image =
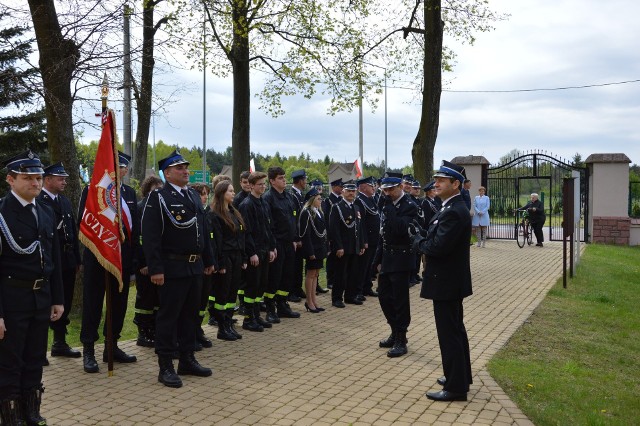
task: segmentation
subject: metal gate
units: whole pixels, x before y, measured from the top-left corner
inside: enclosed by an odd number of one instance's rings
[[[562,223],[563,211],[562,186],[564,177],[579,176],[580,182],[580,205],[582,224],[580,240],[585,241],[588,237],[588,171],[586,167],[574,166],[565,160],[553,157],[545,152],[533,151],[521,155],[515,158],[509,158],[501,164],[483,169],[482,183],[487,189],[487,194],[490,198],[491,204],[490,212],[491,224],[487,237],[497,239],[515,239],[515,218],[513,210],[524,205],[529,201],[531,193],[538,193],[540,199],[544,205],[547,219],[544,228],[546,240],[562,240]]]

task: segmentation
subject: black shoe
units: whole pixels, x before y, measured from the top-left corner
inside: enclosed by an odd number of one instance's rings
[[[181,379],[176,373],[174,369],[173,364],[171,357],[164,357],[159,359],[158,361],[160,369],[158,377],[158,381],[168,387],[175,388],[180,388],[183,384]]]
[[[363,295],[358,295],[354,298],[357,300],[362,301],[360,302],[364,302],[366,301],[366,297]]]
[[[309,307],[307,302],[305,302],[304,305],[307,312],[316,313],[322,312],[320,310],[316,308],[312,309]]]
[[[259,332],[263,332],[264,328],[260,325],[253,319],[246,318],[243,322],[242,328],[249,331]]]
[[[85,372],[90,373],[95,373],[99,372],[99,367],[97,362],[95,358],[94,345],[92,344],[85,344],[83,348],[83,367]]]
[[[202,345],[203,348],[209,348],[213,347],[213,345],[212,341],[207,338],[204,334],[200,335],[197,335],[196,338],[197,342]]]
[[[234,337],[238,340],[242,339],[243,336],[235,330],[232,319],[228,318],[226,318],[225,323],[225,328],[228,334]]]
[[[361,300],[355,299],[346,299],[343,301],[347,304],[362,305],[363,305],[363,302]]]
[[[345,308],[345,304],[340,300],[337,300],[332,302],[332,306],[336,307],[337,308]]]
[[[378,297],[378,293],[371,289],[371,290],[366,291],[364,294],[366,296],[374,297]]]
[[[437,392],[427,392],[426,396],[429,399],[437,401],[467,401],[467,393],[456,393],[442,390]]]
[[[136,345],[138,346],[147,347],[155,347],[155,341],[153,338],[149,329],[145,329],[141,328],[140,327],[138,337],[136,341]]]
[[[437,384],[442,385],[440,386],[445,386],[446,382],[446,378],[444,375],[436,380]]]
[[[261,318],[261,316],[257,315],[256,316],[256,322],[261,326],[264,328],[272,328],[272,323],[268,322]]]
[[[208,368],[201,366],[195,358],[194,353],[185,353],[181,354],[178,366],[177,373],[180,375],[190,375],[202,377],[208,377],[212,375],[212,370]]]
[[[12,419],[6,419],[5,415],[6,413],[3,406],[2,415],[3,424],[20,425],[24,424],[27,425],[47,425],[46,419],[40,415],[40,411],[42,395],[44,392],[44,388],[41,383],[38,387],[22,391],[22,401],[21,399],[22,417],[19,412],[18,414],[24,422],[19,421],[15,423],[10,421]],[[5,420],[9,420],[10,422],[4,423]]]
[[[399,357],[408,353],[407,345],[406,332],[395,332],[395,339],[393,347],[387,352],[387,356],[391,358],[395,357]]]
[[[277,310],[277,314],[279,318],[300,318],[300,313],[291,310],[291,309],[284,297],[281,298],[276,301]]]
[[[297,303],[301,302],[301,298],[298,295],[291,293],[287,296],[288,301],[292,302]]]
[[[224,325],[220,326],[217,333],[217,339],[221,340],[230,341],[236,341],[237,339],[235,335],[230,334]]]
[[[73,349],[64,341],[60,342],[54,341],[51,350],[51,357],[55,357],[59,356],[73,358],[80,358],[82,355],[80,351]]]
[[[543,243],[537,243],[536,246],[541,247],[543,247]]]
[[[121,363],[132,363],[137,361],[136,356],[127,354],[121,349],[116,345],[114,345],[113,350],[113,361]],[[103,354],[103,362],[107,362],[107,352],[106,345]]]
[[[322,288],[318,285],[316,287],[316,294],[322,293],[322,294],[330,292],[328,291],[330,290]]]
[[[391,348],[394,346],[395,342],[395,333],[392,332],[389,336],[389,337],[379,342],[379,347],[384,348]]]

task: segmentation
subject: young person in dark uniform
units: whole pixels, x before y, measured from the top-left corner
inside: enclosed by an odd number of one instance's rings
[[[435,188],[443,202],[441,210],[431,220],[425,237],[422,231],[414,237],[413,245],[426,256],[426,262],[421,297],[432,300],[444,374],[437,382],[444,386],[442,391],[426,393],[429,399],[440,401],[465,401],[472,382],[469,343],[463,320],[463,299],[472,294],[469,242],[471,234],[471,219],[468,208],[460,193],[460,189],[464,181],[464,168],[444,160],[435,176]]]
[[[251,191],[251,187],[248,178],[251,172],[247,171],[243,171],[240,175],[240,179],[241,191],[238,191],[235,196],[233,201],[233,205],[238,208],[242,201],[249,195]]]
[[[38,156],[30,150],[2,162],[8,172],[6,179],[12,190],[0,202],[0,306],[0,417],[2,425],[41,424],[46,425],[46,421],[40,414],[40,404],[43,391],[42,380],[43,366],[46,360],[49,321],[58,321],[64,313],[64,300],[58,236],[52,210],[35,200],[42,188],[43,168]]]
[[[230,181],[221,181],[214,188],[214,196],[211,204],[211,208],[208,214],[213,225],[213,234],[217,241],[216,247],[218,251],[219,267],[218,273],[213,275],[213,293],[215,300],[210,312],[216,320],[218,327],[217,339],[233,341],[243,338],[233,327],[233,314],[243,273],[247,266],[247,258],[245,252],[245,234],[246,228],[240,212],[234,207],[233,202],[235,195],[234,187]]]
[[[299,235],[302,241],[302,254],[306,261],[306,269],[305,286],[307,297],[305,304],[306,311],[314,313],[325,310],[318,306],[315,289],[317,284],[319,273],[328,252],[328,244],[325,220],[320,208],[322,199],[317,189],[313,188],[305,194],[305,202],[299,217]]]
[[[138,249],[138,265],[136,269],[136,296],[134,308],[134,317],[133,322],[138,326],[138,336],[136,344],[143,347],[155,347],[155,319],[158,308],[158,298],[157,287],[150,282],[148,270],[141,243]],[[164,185],[161,179],[156,176],[149,176],[142,182],[140,190],[142,198],[138,203],[138,211],[142,213],[150,192]]]
[[[277,257],[269,269],[269,277],[265,297],[265,303],[275,300],[278,318],[299,318],[300,314],[292,310],[286,300],[291,289],[295,256],[295,248],[298,244],[299,240],[297,228],[297,203],[291,194],[286,191],[285,171],[279,167],[270,167],[267,173],[271,187],[262,198],[270,209],[271,223],[271,230],[276,241]]]
[[[209,316],[208,325],[218,327],[214,307],[216,303],[216,299],[213,290],[213,281],[216,277],[216,273],[208,276],[206,274],[203,278],[203,287],[207,286],[210,290],[208,296],[208,308]],[[212,179],[211,188],[215,188],[220,183],[224,181],[232,181],[230,176],[219,174]],[[213,229],[214,224],[212,215],[207,214],[210,210],[210,205],[205,206],[205,218],[210,229]],[[216,252],[216,257],[219,252],[218,241],[214,230],[211,237],[212,247]],[[240,297],[240,307],[243,308],[242,297],[242,290],[239,290],[238,296]],[[197,343],[196,351],[198,350],[199,343]],[[241,315],[244,315],[244,311],[242,311]]]
[[[409,195],[404,192],[401,183],[401,174],[388,172],[381,181],[381,187],[384,194],[381,198],[382,210],[384,218],[382,222],[381,242],[378,247],[374,263],[379,271],[378,282],[378,292],[380,305],[384,315],[391,329],[391,333],[388,338],[379,342],[379,347],[390,348],[386,355],[390,357],[398,357],[407,353],[407,340],[406,335],[411,319],[410,313],[409,284],[412,272],[415,266],[409,231],[409,225],[418,218],[418,210],[414,202],[410,201]]]
[[[51,322],[50,327],[53,331],[53,343],[51,349],[51,357],[60,356],[74,358],[81,358],[81,352],[70,347],[66,342],[67,326],[70,322],[68,318],[72,305],[76,275],[79,269],[81,262],[79,251],[78,233],[76,227],[76,222],[70,200],[62,194],[66,186],[66,179],[69,175],[66,172],[62,163],[57,163],[44,168],[43,187],[37,200],[48,206],[53,210],[60,248],[62,278],[64,290],[64,312],[59,320]]]
[[[358,190],[357,198],[354,203],[359,207],[362,216],[361,220],[363,231],[367,236],[367,240],[366,249],[363,255],[358,258],[359,265],[358,268],[360,272],[357,292],[357,296],[361,301],[365,301],[365,296],[377,297],[379,295],[373,290],[372,277],[372,270],[374,258],[380,237],[380,216],[377,205],[373,197],[375,190],[375,183],[372,177],[357,180]]]
[[[305,292],[302,288],[303,280],[303,268],[304,259],[301,248],[301,241],[296,241],[295,254],[295,259],[292,270],[291,279],[291,284],[289,296],[289,300],[295,302],[300,302],[301,298],[306,298]],[[291,175],[293,184],[290,189],[290,192],[296,202],[296,206],[295,210],[297,222],[304,203],[304,194],[307,184],[307,178],[305,169],[293,171]]]
[[[341,178],[330,182],[330,189],[331,191],[328,197],[324,198],[322,204],[322,210],[328,226],[331,208],[342,199],[342,194],[343,182]],[[330,251],[326,263],[326,274],[327,288],[331,290],[335,282],[335,262],[336,260],[334,252],[331,248],[331,237],[329,236]]]
[[[546,218],[543,202],[539,200],[539,195],[533,192],[530,196],[530,201],[519,210],[526,210],[529,214],[529,219],[536,238],[536,246],[542,247],[544,240],[543,228]]]
[[[432,217],[440,210],[441,206],[441,200],[437,197],[435,189],[435,181],[430,181],[423,189],[425,193],[425,197],[422,201],[421,206],[424,216],[424,227],[427,227]]]
[[[137,357],[126,353],[116,345],[123,327],[128,303],[130,276],[136,269],[140,232],[140,221],[137,208],[137,198],[134,189],[122,183],[120,192],[122,199],[122,212],[127,218],[125,222],[130,224],[130,230],[123,224],[125,239],[121,244],[123,290],[119,292],[119,285],[116,279],[109,273],[109,283],[111,287],[112,303],[113,356],[115,362],[126,363],[137,362]],[[95,358],[94,345],[99,338],[98,329],[101,321],[105,291],[105,270],[90,250],[84,250],[83,261],[84,272],[83,277],[83,299],[82,322],[80,334],[80,339],[83,344],[83,368],[86,373],[96,373],[100,370]],[[128,168],[131,157],[118,151],[120,180],[128,173]],[[85,187],[82,193],[79,211],[83,213],[89,187]],[[103,354],[103,362],[107,361],[106,344]],[[106,323],[103,329],[103,334],[106,338]]]
[[[154,190],[149,194],[142,216],[142,231],[143,247],[151,282],[158,286],[159,308],[156,319],[156,334],[155,351],[158,356],[159,370],[158,381],[169,387],[182,387],[181,375],[210,376],[213,371],[200,365],[195,358],[197,318],[201,293],[203,273],[209,275],[215,271],[216,262],[210,241],[210,232],[206,225],[204,209],[197,193],[187,187],[189,176],[189,164],[176,149],[172,154],[158,163],[159,170],[163,171],[166,181],[164,187]],[[173,367],[172,356],[176,350],[180,353],[177,374]]]
[[[245,243],[245,252],[248,259],[248,264],[245,274],[243,293],[243,303],[245,307],[245,316],[242,328],[249,331],[260,332],[265,331],[260,316],[260,301],[266,290],[269,274],[270,263],[276,259],[276,242],[273,236],[270,223],[271,219],[269,207],[262,197],[266,189],[266,174],[262,172],[252,172],[248,178],[251,185],[251,192],[240,205],[239,210],[246,226]],[[271,324],[280,322],[277,315],[273,298],[266,298],[267,314],[266,320]]]
[[[332,289],[332,306],[344,309],[343,296],[346,303],[358,305],[363,305],[362,301],[356,298],[358,277],[358,258],[365,252],[366,237],[361,228],[361,213],[359,207],[354,204],[356,196],[356,185],[352,182],[348,182],[343,185],[342,199],[331,208],[328,232],[331,243],[330,251],[336,256],[335,267],[335,283]]]

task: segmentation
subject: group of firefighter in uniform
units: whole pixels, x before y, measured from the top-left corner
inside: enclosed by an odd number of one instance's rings
[[[131,224],[122,245],[123,290],[114,277],[108,282],[111,292],[113,360],[124,364],[137,361],[116,345],[123,328],[131,276],[136,275],[135,323],[139,332],[137,345],[155,347],[159,368],[158,381],[169,387],[181,387],[183,375],[210,376],[213,372],[196,361],[195,352],[212,345],[201,328],[206,310],[210,314],[209,324],[218,326],[218,339],[233,341],[243,337],[235,328],[234,312],[242,314],[242,329],[260,333],[287,318],[301,317],[288,303],[306,295],[305,309],[313,314],[324,311],[315,294],[329,291],[319,286],[318,273],[325,263],[332,307],[345,308],[346,304],[362,305],[367,296],[377,297],[391,333],[379,343],[391,358],[407,354],[407,333],[410,323],[409,287],[423,280],[421,297],[432,299],[445,376],[437,380],[444,390],[426,394],[431,400],[465,400],[471,381],[469,346],[463,320],[462,300],[471,294],[469,256],[470,216],[459,193],[465,169],[445,161],[434,176],[435,180],[422,188],[411,176],[387,172],[379,181],[371,177],[345,182],[340,179],[330,182],[331,193],[322,199],[322,181],[308,183],[304,169],[291,173],[293,184],[289,189],[283,168],[241,174],[242,188],[236,192],[228,176],[216,176],[211,190],[205,185],[189,186],[189,162],[176,150],[157,164],[165,182],[154,176],[141,183],[142,200],[129,185],[122,184],[120,193]],[[82,357],[86,373],[99,372],[94,346],[98,340],[105,290],[103,266],[89,249],[80,257],[76,218],[69,200],[63,195],[68,175],[61,162],[45,168],[36,154],[28,151],[3,161],[11,191],[0,200],[0,404],[1,424],[47,424],[40,412],[43,367],[49,363],[46,357],[48,328],[54,330],[51,356]],[[66,336],[76,274],[83,268],[82,353],[66,344]],[[120,179],[126,175],[131,157],[118,153]],[[85,187],[80,204],[81,213],[88,193]],[[423,278],[418,276],[421,260],[424,264]],[[417,198],[421,188],[426,192],[423,199]],[[377,274],[377,292],[371,283]]]

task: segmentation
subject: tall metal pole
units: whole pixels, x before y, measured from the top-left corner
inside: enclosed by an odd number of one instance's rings
[[[362,89],[362,85],[363,84],[359,83],[359,157],[360,161],[364,162],[363,155],[363,104]],[[360,164],[360,167],[363,167],[363,164]]]
[[[202,169],[203,183],[207,184],[206,173],[206,19],[203,23],[203,144]]]
[[[124,150],[126,154],[132,156],[131,135],[131,66],[130,43],[130,16],[131,10],[128,5],[125,5],[124,12],[124,80],[123,85],[124,93],[123,124],[123,140]],[[125,183],[129,183],[129,175],[127,174],[123,179]]]
[[[387,132],[387,75],[386,68],[384,68],[384,89],[385,95],[384,99],[385,117],[384,123],[385,133],[385,172],[389,169],[388,164],[387,149],[388,145]]]
[[[152,115],[153,125],[153,166],[152,166],[155,171],[156,168],[156,145],[155,126],[155,115]]]

